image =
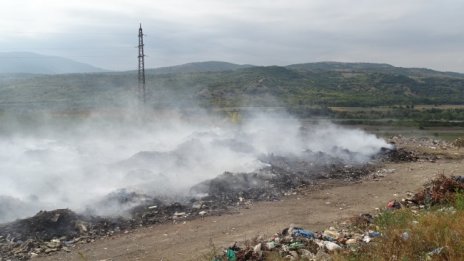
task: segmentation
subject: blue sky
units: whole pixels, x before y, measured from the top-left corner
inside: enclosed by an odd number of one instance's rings
[[[16,0],[0,2],[0,52],[19,52],[26,51],[65,57],[113,70],[130,70],[136,68],[138,23],[142,21],[145,34],[147,67],[160,67],[196,61],[219,60],[243,64],[270,65],[283,65],[306,62],[328,61],[389,63],[397,66],[410,67],[425,67],[440,70],[464,72],[464,1],[455,0],[255,0],[80,0]]]

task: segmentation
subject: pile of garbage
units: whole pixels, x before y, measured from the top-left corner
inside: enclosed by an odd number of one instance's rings
[[[417,161],[419,158],[414,152],[406,150],[407,149],[401,148],[397,149],[397,148],[390,149],[386,148],[382,148],[383,160],[397,163],[400,162],[410,162]]]
[[[169,221],[176,222],[195,218],[199,216],[220,214],[224,210],[208,209],[208,202],[191,207],[175,203],[164,205],[158,201],[159,205],[148,205],[138,206],[133,209],[129,218],[117,217],[100,217],[96,216],[80,215],[68,209],[59,209],[51,211],[41,211],[31,218],[22,219],[6,224],[0,225],[0,258],[19,260],[26,260],[40,255],[47,254],[59,251],[69,251],[77,245],[92,242],[99,238],[110,237],[116,233],[129,233],[130,230],[144,225],[167,222]]]
[[[378,168],[377,162],[362,164],[350,163],[350,157],[358,157],[347,152],[344,159],[337,158],[321,153],[308,152],[300,157],[290,156],[286,157],[271,155],[263,156],[262,160],[268,166],[251,173],[233,173],[227,172],[212,179],[203,182],[191,188],[190,195],[176,200],[153,197],[123,190],[113,193],[94,206],[103,208],[108,204],[116,202],[121,206],[125,205],[130,206],[124,216],[114,217],[106,217],[97,216],[91,209],[78,214],[68,209],[61,209],[50,211],[41,211],[33,217],[19,220],[6,224],[0,225],[0,258],[26,259],[63,250],[69,251],[78,244],[91,242],[99,238],[112,236],[116,233],[128,233],[132,229],[147,225],[170,222],[180,222],[209,215],[218,215],[230,212],[235,212],[237,208],[247,207],[255,201],[270,200],[277,200],[303,186],[317,185],[322,180],[333,179],[351,181],[356,180],[373,172]],[[331,236],[335,241],[321,239],[326,248],[345,243],[337,242],[341,238]],[[294,237],[292,229],[288,234],[282,236],[279,244],[287,242],[294,243],[290,237]],[[293,245],[292,249],[303,251],[300,247]],[[353,238],[342,236],[348,241]],[[300,235],[298,239],[305,238]],[[136,201],[137,205],[133,206]]]
[[[333,179],[349,181],[354,181],[370,174],[379,167],[375,164],[346,164],[335,159],[328,159],[326,155],[324,160],[320,158],[316,161],[311,161],[295,158],[289,158],[270,155],[264,161],[270,165],[255,172],[249,173],[234,173],[226,172],[213,179],[204,181],[191,188],[191,194],[196,195],[209,195],[201,199],[219,203],[220,206],[229,206],[239,204],[244,201],[270,201],[279,199],[293,190],[302,186],[308,186],[317,184],[321,180]],[[324,161],[333,162],[329,164]]]
[[[277,256],[286,260],[330,260],[330,253],[344,249],[370,243],[382,235],[378,232],[369,230],[363,233],[355,232],[351,231],[347,228],[339,229],[332,227],[321,232],[313,232],[291,224],[289,227],[269,238],[258,237],[241,245],[237,242],[225,250],[223,254],[214,258],[213,261],[238,261],[253,260],[257,261],[264,260],[272,260],[271,258]],[[372,222],[373,218],[370,214],[362,214],[359,218],[368,223]]]
[[[37,256],[41,253],[51,253],[62,249],[66,251],[70,240],[76,240],[77,237],[88,229],[86,223],[82,217],[67,209],[60,209],[52,211],[42,211],[38,213],[33,217],[21,220],[0,226],[0,251],[1,257],[9,258],[24,259]]]

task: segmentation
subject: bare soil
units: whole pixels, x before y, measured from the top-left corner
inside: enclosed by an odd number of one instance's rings
[[[400,199],[405,196],[406,192],[413,192],[419,190],[422,185],[439,174],[452,175],[464,175],[464,159],[441,159],[434,162],[421,162],[389,163],[384,166],[386,170],[384,177],[376,178],[369,176],[358,182],[352,183],[344,183],[340,181],[327,181],[317,189],[304,189],[295,195],[288,196],[279,201],[273,202],[256,202],[248,209],[242,209],[236,213],[219,216],[209,216],[175,224],[166,224],[144,227],[115,235],[109,238],[99,239],[92,243],[78,245],[68,253],[62,252],[38,258],[34,260],[199,260],[212,249],[211,243],[220,248],[228,246],[234,242],[246,240],[261,234],[271,235],[293,223],[314,231],[321,230],[335,223],[343,222],[356,215],[363,213],[375,213],[376,209],[384,207],[388,201],[395,198]]]

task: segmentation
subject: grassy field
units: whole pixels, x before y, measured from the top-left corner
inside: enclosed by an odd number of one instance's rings
[[[390,111],[394,109],[392,108],[399,107],[399,105],[395,106],[386,106],[364,107],[330,107],[331,110],[338,112],[342,112],[346,111],[350,112],[367,111],[365,110],[380,111]],[[456,105],[416,105],[415,104],[414,109],[418,110],[437,109],[445,110],[450,109],[464,109],[464,105],[458,105],[460,104]]]
[[[464,137],[464,127],[429,127],[418,129],[420,128],[414,127],[377,125],[347,125],[345,126],[356,128],[360,128],[365,130],[370,133],[373,133],[381,137],[388,138],[393,136],[400,135],[407,137],[427,137],[445,140],[448,141],[452,141],[459,137]]]

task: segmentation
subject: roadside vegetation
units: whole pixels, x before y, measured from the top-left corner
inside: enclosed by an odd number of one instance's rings
[[[423,189],[400,202],[395,200],[388,203],[386,208],[375,215],[363,214],[352,218],[350,223],[342,230],[349,237],[355,234],[364,235],[363,239],[353,243],[341,243],[343,237],[332,238],[333,242],[343,245],[330,250],[329,245],[313,243],[314,248],[302,238],[294,237],[291,241],[290,247],[279,246],[271,248],[264,247],[264,251],[261,250],[262,243],[257,244],[259,240],[243,242],[251,252],[235,250],[236,246],[230,247],[225,251],[217,248],[211,243],[210,251],[204,255],[202,260],[219,261],[269,260],[273,261],[286,260],[367,261],[393,261],[422,260],[426,261],[439,260],[464,260],[464,176],[455,176],[449,177],[441,175],[424,185]],[[337,230],[329,230],[336,236]],[[245,252],[250,258],[242,257]],[[320,254],[323,250],[327,254]],[[273,245],[267,242],[266,246]],[[323,235],[327,234],[326,230]]]
[[[415,211],[411,209],[405,209],[394,211],[384,211],[377,217],[374,223],[377,229],[382,233],[382,237],[378,238],[376,242],[361,247],[354,251],[346,251],[335,254],[334,261],[351,260],[369,261],[374,260],[384,261],[393,260],[464,260],[464,194],[460,192],[455,195],[455,200],[440,204],[426,210]]]

